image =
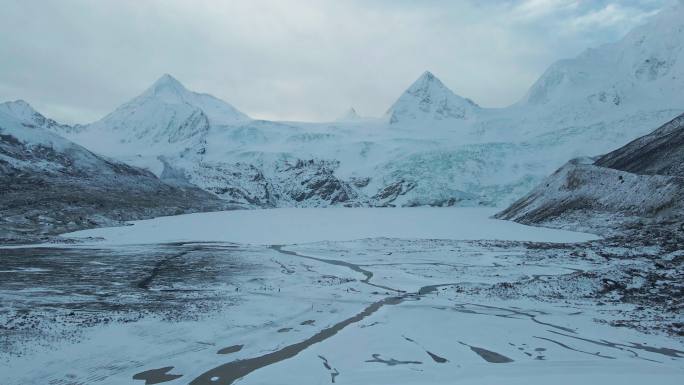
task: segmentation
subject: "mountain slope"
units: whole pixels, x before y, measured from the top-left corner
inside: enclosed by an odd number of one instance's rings
[[[576,58],[560,61],[552,65],[532,87],[521,102],[522,104],[558,108],[568,104],[584,109],[589,107],[616,108],[626,105],[645,107],[651,107],[656,105],[660,108],[681,108],[681,92],[684,87],[684,5],[680,5],[663,11],[646,24],[636,28],[619,41],[586,51]]]
[[[47,130],[24,124],[13,116],[0,111],[0,217],[0,238],[4,242],[34,240],[42,236],[73,230],[116,223],[120,221],[197,211],[216,210],[227,207],[224,203],[207,193],[196,188],[184,188],[167,185],[147,171],[101,157]]]
[[[605,229],[642,221],[675,222],[684,218],[684,177],[681,173],[684,163],[684,142],[680,140],[684,133],[684,115],[681,115],[649,134],[615,151],[601,157],[596,161],[577,159],[568,163],[546,179],[531,192],[500,213],[495,217],[530,224],[541,224],[549,226],[568,226],[587,229]]]
[[[684,115],[681,115],[656,130],[652,133],[631,142],[625,146],[601,157],[595,162],[597,166],[606,167],[638,174],[655,174],[684,177]]]

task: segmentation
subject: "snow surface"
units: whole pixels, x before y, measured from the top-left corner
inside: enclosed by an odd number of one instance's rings
[[[485,208],[331,208],[323,209],[298,209],[242,210],[182,215],[131,222],[133,226],[102,228],[79,231],[62,235],[71,238],[104,238],[106,244],[144,244],[186,241],[212,241],[254,244],[288,244],[324,241],[339,241],[380,237],[412,239],[416,238],[470,240],[486,239],[555,242],[578,242],[599,239],[594,235],[526,226],[508,221],[489,219],[498,210]]]
[[[229,384],[211,370],[232,362],[241,362],[302,343],[317,333],[355,315],[370,304],[400,294],[395,289],[413,293],[427,285],[444,284],[435,291],[411,295],[341,329],[336,335],[307,346],[294,356],[261,368],[232,383],[277,385],[330,383],[333,373],[336,384],[621,384],[681,384],[684,346],[679,338],[609,326],[605,320],[621,319],[630,305],[617,303],[598,306],[584,294],[596,291],[593,281],[571,280],[581,271],[626,261],[582,258],[561,247],[540,258],[522,246],[453,241],[376,239],[348,242],[326,242],[288,247],[285,254],[269,247],[226,244],[115,247],[110,250],[83,249],[80,258],[59,258],[60,250],[36,249],[36,255],[16,259],[23,267],[49,259],[56,263],[53,275],[42,273],[43,280],[17,286],[3,286],[0,295],[15,307],[28,306],[28,314],[68,320],[83,316],[93,319],[87,308],[108,301],[150,301],[150,309],[195,294],[197,305],[212,293],[224,298],[226,306],[196,311],[191,318],[172,321],[150,315],[131,322],[101,323],[85,328],[78,324],[54,325],[54,335],[78,333],[73,341],[51,340],[45,345],[24,341],[22,354],[0,353],[0,370],[4,384],[62,383],[143,384],[132,379],[139,372],[172,366],[171,374],[181,375],[167,384]],[[505,363],[488,362],[470,347],[492,351],[511,360]],[[147,290],[135,290],[135,284],[146,272],[158,275]],[[86,283],[60,276],[59,265],[82,274]],[[520,295],[497,295],[496,288],[521,287]],[[102,317],[121,317],[124,305],[111,312],[98,310]],[[232,354],[216,354],[220,349],[240,344],[244,348]],[[364,284],[363,275],[349,266],[374,273],[372,279]],[[122,264],[137,268],[130,281]],[[55,285],[53,278],[69,281],[69,287]],[[130,290],[130,294],[117,297],[118,287]],[[65,311],[51,309],[62,301]],[[98,283],[99,275],[113,281]],[[558,283],[557,293],[546,291]],[[428,351],[445,361],[437,362]],[[165,254],[154,258],[163,249]]]

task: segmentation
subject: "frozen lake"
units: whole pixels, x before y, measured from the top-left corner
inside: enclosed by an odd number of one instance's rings
[[[481,240],[531,241],[556,243],[563,242],[580,242],[598,239],[596,235],[526,226],[514,222],[491,219],[498,209],[486,208],[302,208],[228,211],[182,215],[131,222],[132,226],[93,229],[64,234],[68,237],[80,238],[95,237],[104,238],[104,244],[144,244],[189,241],[214,241],[264,245],[305,243],[323,241],[343,241],[370,238]]]

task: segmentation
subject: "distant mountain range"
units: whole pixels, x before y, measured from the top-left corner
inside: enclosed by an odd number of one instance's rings
[[[332,123],[277,122],[252,119],[229,104],[209,95],[188,91],[177,79],[165,74],[144,92],[95,123],[70,127],[47,118],[22,101],[0,104],[1,124],[29,127],[61,136],[99,155],[130,165],[131,170],[144,169],[169,188],[205,190],[207,196],[243,207],[403,206],[506,205],[521,197],[569,159],[603,153],[625,144],[684,112],[684,4],[660,13],[619,41],[586,51],[576,58],[554,63],[517,104],[501,109],[484,108],[452,91],[433,74],[425,71],[397,100],[382,118],[361,118],[353,109]],[[24,142],[30,147],[31,137]]]

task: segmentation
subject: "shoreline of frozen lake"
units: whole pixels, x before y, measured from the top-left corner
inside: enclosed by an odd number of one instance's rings
[[[130,226],[99,228],[67,233],[63,237],[82,239],[101,238],[97,243],[117,245],[180,242],[228,242],[263,245],[308,243],[322,241],[343,241],[372,238],[476,240],[528,241],[539,242],[562,243],[582,242],[600,239],[597,235],[569,231],[528,226],[508,221],[492,219],[497,210],[493,208],[442,208],[419,207],[415,208],[289,208],[227,211],[179,215],[130,222]]]

